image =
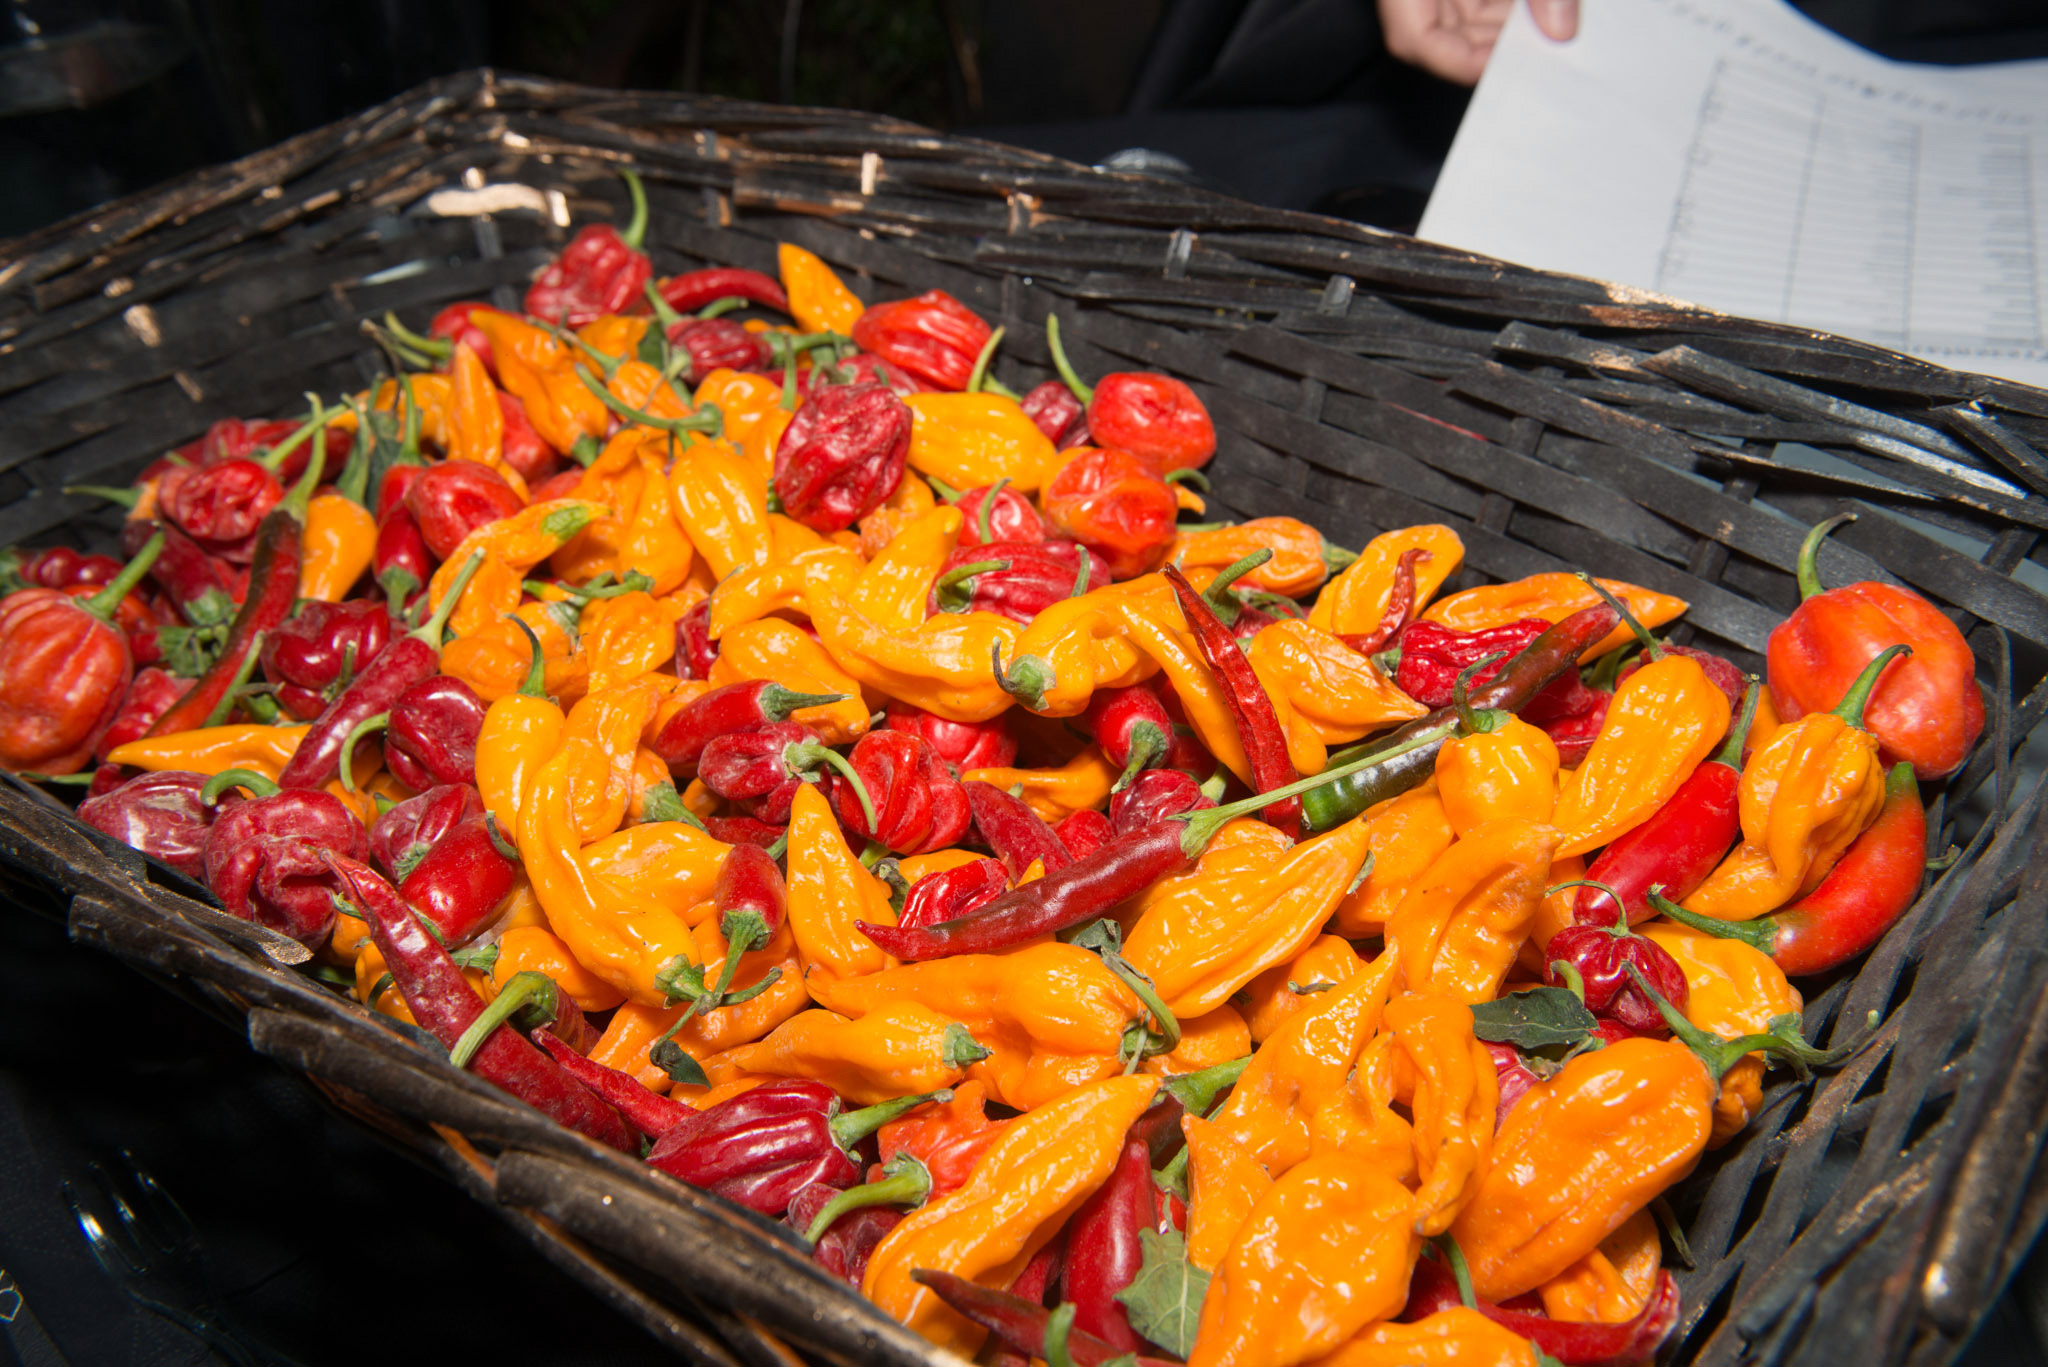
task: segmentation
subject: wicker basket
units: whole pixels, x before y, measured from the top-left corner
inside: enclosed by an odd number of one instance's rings
[[[1965,770],[1930,795],[1936,848],[1963,847],[1910,913],[1855,970],[1809,987],[1809,1033],[1870,1044],[1817,1084],[1775,1081],[1761,1117],[1673,1194],[1692,1247],[1677,1362],[1941,1363],[1955,1356],[2048,1215],[2048,1183],[2034,1179],[2048,1100],[2048,864],[2029,865],[2043,819],[2039,790],[2016,793],[2017,753],[2043,719],[2048,606],[2035,547],[2048,520],[2048,394],[1799,329],[1743,321],[1583,280],[1543,274],[1369,230],[847,113],[588,90],[482,72],[445,80],[350,120],[14,242],[0,255],[0,541],[108,541],[114,515],[63,486],[116,482],[218,417],[292,411],[301,392],[359,389],[376,371],[359,320],[487,294],[508,305],[573,222],[624,213],[615,166],[632,163],[649,183],[657,271],[721,262],[772,269],[778,239],[812,247],[870,298],[944,287],[1011,331],[996,370],[1019,389],[1049,374],[1040,324],[1056,308],[1084,373],[1137,364],[1183,375],[1211,406],[1221,442],[1211,473],[1222,516],[1292,513],[1352,546],[1395,525],[1444,521],[1464,537],[1468,564],[1452,587],[1575,566],[1689,599],[1681,635],[1754,665],[1769,629],[1797,600],[1790,571],[1804,526],[1847,507],[1866,515],[1827,544],[1820,569],[1832,581],[1895,577],[1948,608],[1976,648],[1989,705],[1986,737]],[[456,1181],[682,1354],[719,1365],[814,1360],[934,1364],[946,1359],[821,1272],[768,1224],[589,1143],[419,1050],[387,1024],[289,968],[305,951],[205,906],[203,892],[87,831],[34,789],[0,787],[6,878],[68,901],[71,934],[245,1015],[253,1047],[304,1071],[335,1103],[439,1161]]]

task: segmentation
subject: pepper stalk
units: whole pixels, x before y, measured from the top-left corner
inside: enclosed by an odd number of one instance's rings
[[[558,987],[554,981],[538,971],[526,970],[514,975],[500,988],[497,994],[459,1038],[450,1051],[450,1062],[458,1068],[465,1068],[492,1031],[515,1015],[520,1016],[522,1029],[540,1028],[553,1022],[559,1013]]]
[[[803,1236],[814,1246],[840,1217],[854,1210],[880,1205],[922,1206],[929,1197],[932,1186],[929,1168],[913,1154],[903,1151],[894,1156],[884,1167],[884,1177],[840,1192],[821,1208]]]

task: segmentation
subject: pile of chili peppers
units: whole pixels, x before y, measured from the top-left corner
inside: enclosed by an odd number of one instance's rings
[[[1399,528],[1351,552],[1291,518],[1200,524],[1215,428],[1195,391],[1158,373],[1076,374],[1048,321],[1059,378],[1017,397],[989,373],[1002,333],[943,290],[866,307],[816,255],[782,246],[779,278],[723,268],[658,279],[640,245],[644,211],[625,232],[585,226],[513,314],[476,302],[377,329],[392,377],[297,419],[223,423],[151,466],[127,493],[126,560],[59,549],[10,555],[0,615],[0,764],[83,789],[80,819],[204,882],[227,909],[314,949],[313,972],[563,1124],[791,1227],[823,1265],[936,1343],[1003,1362],[1294,1363],[1647,1363],[1679,1318],[1653,1203],[1758,1109],[1766,1067],[1826,1062],[1799,1035],[1800,978],[1865,951],[1919,892],[1928,836],[1917,785],[1961,766],[1984,721],[1970,651],[1944,615],[1904,588],[1819,585],[1807,543],[1800,605],[1771,638],[1767,679],[1656,637],[1687,605],[1644,587],[1562,573],[1443,594],[1464,550],[1446,526]]]

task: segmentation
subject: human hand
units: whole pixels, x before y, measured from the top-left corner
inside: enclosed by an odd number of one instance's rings
[[[1377,0],[1386,47],[1393,56],[1451,82],[1469,86],[1477,83],[1515,0]],[[1579,0],[1528,0],[1531,15],[1540,31],[1556,42],[1574,37],[1578,26]]]

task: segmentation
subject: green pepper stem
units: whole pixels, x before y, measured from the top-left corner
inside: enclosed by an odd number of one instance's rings
[[[558,341],[579,350],[588,360],[602,371],[607,381],[611,380],[626,358],[612,356],[596,349],[576,333],[565,326],[541,321],[540,326]]]
[[[1548,967],[1552,974],[1563,981],[1565,986],[1583,1006],[1586,998],[1586,989],[1583,976],[1577,967],[1567,960],[1550,960]]]
[[[544,686],[545,670],[545,661],[543,649],[537,634],[530,625],[513,613],[505,615],[525,635],[529,643],[531,664],[518,692],[523,696],[544,699],[548,696]]]
[[[1099,951],[1103,962],[1130,989],[1153,1020],[1153,1026],[1147,1030],[1148,1039],[1133,1054],[1133,1067],[1140,1058],[1169,1053],[1178,1046],[1182,1035],[1181,1025],[1159,995],[1149,977],[1128,962],[1116,951],[1105,946]]]
[[[1049,313],[1046,322],[1046,329],[1048,345],[1054,365],[1062,380],[1084,407],[1092,402],[1094,389],[1081,380],[1069,361],[1061,341],[1059,320],[1056,313]]]
[[[250,640],[247,650],[228,686],[203,723],[203,727],[211,727],[225,724],[232,713],[240,692],[247,683],[257,666],[264,638],[269,633],[259,631]]]
[[[768,719],[777,721],[787,719],[794,711],[829,705],[847,699],[850,695],[839,693],[802,693],[787,689],[778,684],[771,684],[759,694],[758,704]]]
[[[281,790],[276,782],[256,771],[244,768],[231,768],[212,776],[200,790],[200,801],[207,806],[214,806],[228,789],[238,787],[247,789],[252,796],[259,799],[277,795]]]
[[[1077,1312],[1075,1302],[1064,1301],[1048,1314],[1044,1327],[1041,1351],[1048,1367],[1077,1367],[1068,1346]]]
[[[309,395],[315,410],[312,428],[313,450],[301,475],[278,506],[303,525],[311,499],[324,471],[326,447],[326,425],[327,411],[316,396]]]
[[[1762,1052],[1786,1060],[1801,1079],[1810,1075],[1812,1067],[1835,1064],[1854,1052],[1854,1045],[1831,1050],[1818,1050],[1797,1035],[1798,1014],[1775,1017],[1769,1031],[1727,1039],[1694,1025],[1662,996],[1632,962],[1623,965],[1638,989],[1655,1005],[1676,1038],[1693,1050],[1717,1082],[1749,1052]]]
[[[713,319],[746,307],[751,301],[741,296],[725,296],[714,300],[696,312],[695,318],[700,321]]]
[[[628,247],[641,251],[649,220],[649,208],[646,193],[639,176],[632,169],[620,168],[619,173],[626,185],[631,201],[631,213],[627,226],[620,234],[621,239]]]
[[[1162,1088],[1177,1098],[1188,1113],[1199,1116],[1206,1115],[1221,1093],[1236,1083],[1252,1060],[1251,1054],[1192,1072],[1170,1077],[1162,1082]]]
[[[1606,928],[1617,937],[1627,936],[1630,932],[1625,902],[1617,890],[1609,883],[1592,878],[1579,878],[1565,881],[1545,888],[1543,895],[1545,899],[1561,891],[1579,887],[1592,887],[1606,894],[1616,907],[1616,921],[1614,926]]]
[[[1177,484],[1186,484],[1205,494],[1211,490],[1209,478],[1197,468],[1190,465],[1169,471],[1163,476],[1163,480],[1170,485]]]
[[[1010,569],[1011,562],[1004,560],[985,560],[957,566],[934,581],[932,588],[942,612],[965,612],[972,601],[973,591],[968,581],[982,573]]]
[[[782,347],[783,376],[779,406],[783,411],[794,413],[797,407],[796,365],[797,348],[793,346]]]
[[[980,542],[985,545],[992,541],[992,515],[996,500],[1002,490],[1010,481],[1010,477],[1006,475],[997,480],[989,489],[982,501],[977,517],[977,528]]]
[[[1404,741],[1381,750],[1369,752],[1348,763],[1332,767],[1321,773],[1233,803],[1169,818],[1185,822],[1188,828],[1183,837],[1183,847],[1191,856],[1198,855],[1224,824],[1237,817],[1252,814],[1270,805],[1326,785],[1444,739],[1455,733],[1458,724],[1454,719],[1417,733]]]
[[[132,509],[139,505],[140,490],[132,487],[124,488],[112,486],[82,484],[65,486],[61,491],[67,495],[99,498]]]
[[[1748,679],[1740,710],[1723,746],[1708,762],[1717,763],[1740,773],[1742,766],[1742,755],[1757,710],[1761,688],[1758,678],[1752,674]]]
[[[1335,576],[1359,559],[1359,553],[1323,540],[1321,550],[1321,556],[1327,575]]]
[[[1658,913],[1679,924],[1712,936],[1740,941],[1768,956],[1774,953],[1779,930],[1778,924],[1774,918],[1764,917],[1746,921],[1726,921],[1692,912],[1663,896],[1658,889],[1652,888],[1648,894],[1648,902]]]
[[[1622,600],[1582,570],[1575,575],[1617,613],[1623,624],[1627,626],[1643,648],[1645,654],[1651,661],[1660,660],[1664,657],[1664,648]]]
[[[1469,1310],[1477,1307],[1476,1293],[1468,1262],[1458,1242],[1453,1235],[1447,1232],[1433,1237],[1431,1241],[1443,1258],[1457,1285],[1461,1303]]]
[[[1499,729],[1512,714],[1498,709],[1474,710],[1469,699],[1470,681],[1479,670],[1506,657],[1505,652],[1497,652],[1464,667],[1455,678],[1453,690],[1453,705],[1458,718],[1461,735],[1488,734]]]
[[[665,337],[667,329],[686,321],[682,315],[670,305],[651,278],[643,287],[643,294],[647,298],[656,320],[655,326],[661,328]]]
[[[580,602],[603,598],[619,597],[636,592],[652,591],[654,580],[638,570],[629,570],[620,583],[607,585],[593,581],[591,585],[575,586],[536,580],[523,580],[522,589],[538,598],[544,591],[552,589]]]
[[[1192,1150],[1184,1145],[1163,1169],[1154,1170],[1154,1183],[1163,1190],[1178,1195],[1185,1201],[1189,1196],[1187,1174]]]
[[[80,606],[103,621],[111,621],[121,602],[148,572],[161,554],[166,543],[165,534],[160,530],[152,535],[135,557],[98,592],[80,601]]]
[[[870,832],[875,832],[879,824],[876,809],[866,785],[847,758],[818,741],[799,741],[786,747],[783,755],[784,765],[793,772],[803,773],[820,761],[834,768],[847,782],[855,793]]]
[[[980,392],[987,378],[993,355],[1005,335],[1005,328],[998,326],[991,334],[978,353],[965,387],[966,392]]]
[[[955,488],[936,476],[928,475],[923,477],[940,500],[949,504],[958,502],[964,491]]]
[[[445,363],[453,360],[456,343],[451,338],[438,338],[419,334],[406,327],[392,311],[387,311],[383,319],[383,326],[405,347],[439,363]]]
[[[313,415],[296,429],[284,440],[260,455],[251,458],[258,464],[275,473],[299,446],[312,439],[315,430],[324,424],[325,411],[317,397],[309,395],[312,400]]]
[[[1131,728],[1128,762],[1110,790],[1112,794],[1122,791],[1142,772],[1156,765],[1167,756],[1171,747],[1170,738],[1152,721],[1140,721]]]
[[[903,1150],[884,1167],[886,1177],[841,1191],[822,1207],[805,1233],[806,1241],[815,1245],[839,1218],[853,1210],[879,1205],[920,1206],[928,1199],[932,1185],[928,1167],[913,1154]]]
[[[1055,674],[1049,663],[1038,657],[1026,655],[1017,657],[1006,670],[1001,655],[1001,640],[991,642],[991,655],[994,678],[1004,692],[1022,702],[1029,711],[1043,706],[1045,691],[1055,685]],[[1087,566],[1084,558],[1083,574]]]
[[[929,1092],[897,1098],[860,1109],[843,1113],[831,1119],[830,1126],[834,1139],[842,1149],[848,1149],[889,1122],[924,1104],[950,1102],[955,1094],[949,1087]]]
[[[1226,627],[1234,625],[1243,605],[1228,590],[1235,581],[1271,560],[1274,552],[1269,548],[1262,547],[1251,552],[1223,568],[1203,591],[1202,596],[1211,606],[1213,612]]]
[[[422,625],[409,634],[437,651],[441,648],[443,632],[460,599],[484,561],[485,555],[481,549],[473,550],[461,568],[441,603]]]
[[[579,366],[576,371],[578,379],[610,410],[636,424],[677,435],[686,432],[704,432],[716,436],[722,431],[722,415],[717,405],[708,403],[696,406],[689,417],[672,419],[659,417],[628,405],[613,395],[586,370]]]
[[[352,793],[357,791],[353,776],[353,755],[356,745],[366,736],[387,729],[390,723],[391,715],[388,710],[363,719],[344,737],[339,756],[339,779],[345,791]]]
[[[1797,558],[1795,571],[1802,602],[1824,592],[1817,570],[1817,558],[1822,542],[1838,527],[1858,520],[1855,512],[1845,512],[1829,518],[1814,526],[1803,539]]]
[[[450,1051],[450,1061],[456,1068],[465,1068],[493,1031],[517,1013],[532,1007],[538,1024],[554,1020],[559,1009],[558,990],[554,981],[538,971],[526,970],[512,976],[460,1037]]]
[[[1903,655],[1910,656],[1913,652],[1909,645],[1901,643],[1886,648],[1866,665],[1832,713],[1850,726],[1863,729],[1864,715],[1870,697],[1883,673],[1895,657]]]

